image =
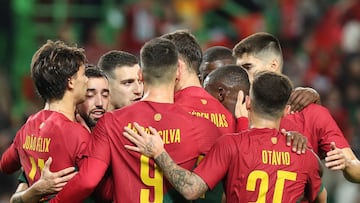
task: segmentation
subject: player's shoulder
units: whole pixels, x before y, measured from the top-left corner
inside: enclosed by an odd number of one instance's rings
[[[229,151],[235,152],[240,150],[241,149],[243,144],[245,143],[243,139],[246,137],[242,137],[239,133],[227,133],[222,135],[216,140],[216,141],[214,145],[215,146],[225,149]]]
[[[316,115],[321,116],[322,113],[329,113],[329,110],[325,107],[321,105],[313,103],[307,106],[301,111],[299,112],[307,115],[311,115],[315,116]]]

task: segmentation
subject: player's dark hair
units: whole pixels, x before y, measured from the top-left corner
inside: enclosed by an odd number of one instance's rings
[[[84,64],[86,59],[84,49],[73,46],[67,46],[64,42],[60,41],[54,41],[48,40],[45,44],[38,49],[33,56],[31,64],[31,75],[34,81],[37,93],[41,96],[40,97],[46,101],[55,99],[57,100],[62,99],[66,91],[69,78],[76,74],[80,67],[80,66]]]
[[[253,110],[259,114],[265,117],[274,118],[280,118],[287,103],[293,88],[291,83],[287,76],[267,71],[261,71],[255,75],[252,85],[251,93],[250,93],[252,101],[252,106]]]
[[[261,56],[272,54],[276,56],[282,61],[280,61],[281,65],[283,63],[283,59],[280,42],[279,41],[276,37],[268,33],[263,32],[259,32],[249,36],[240,41],[233,49],[233,56],[236,57],[240,57],[244,54],[254,55],[260,58],[264,58]]]
[[[134,55],[130,53],[123,51],[115,50],[111,50],[101,56],[98,62],[98,67],[104,71],[109,77],[114,77],[113,72],[113,70],[119,67],[126,66],[133,66],[139,63],[138,58]]]
[[[213,46],[215,47],[211,47],[205,50],[203,53],[202,63],[207,62],[212,62],[218,60],[222,60],[226,59],[233,60],[234,65],[236,62],[236,61],[232,54],[232,50],[226,47],[222,46]]]
[[[145,43],[141,49],[140,54],[141,68],[143,72],[144,82],[148,84],[157,84],[160,82],[167,82],[173,80],[175,76],[177,68],[178,62],[178,53],[176,48],[174,44],[170,40],[163,38],[155,38]]]
[[[102,77],[106,79],[108,79],[107,76],[104,71],[99,68],[95,65],[91,64],[86,64],[85,67],[86,67],[85,71],[85,75],[89,78],[102,78]]]
[[[184,60],[184,61],[187,65],[189,67],[188,71],[191,72],[198,74],[198,70],[201,63],[202,57],[202,51],[200,46],[196,39],[189,31],[185,30],[177,30],[177,31],[160,36],[167,39],[168,39],[174,43],[179,53],[179,57]]]
[[[249,80],[248,75],[245,69],[240,66],[236,65],[226,65],[226,66],[219,68],[216,69],[209,74],[206,79],[205,86],[212,86],[216,87],[215,83],[220,83],[228,87],[232,87],[236,86],[240,88],[238,89],[243,91],[245,95],[249,95],[250,84]]]

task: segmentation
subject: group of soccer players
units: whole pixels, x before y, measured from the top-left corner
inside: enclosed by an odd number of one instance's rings
[[[327,110],[319,104],[319,95],[310,88],[293,88],[287,77],[281,74],[283,62],[280,44],[275,37],[267,33],[257,33],[242,40],[231,51],[225,48],[216,54],[214,49],[203,56],[201,48],[194,36],[187,31],[179,30],[151,40],[144,44],[140,52],[140,63],[134,55],[121,51],[112,51],[105,54],[99,59],[98,68],[85,68],[86,58],[84,49],[66,45],[61,42],[48,41],[34,54],[31,65],[31,74],[38,93],[46,103],[45,108],[32,116],[18,132],[13,143],[2,156],[0,165],[3,172],[11,173],[23,167],[23,182],[12,198],[11,202],[36,202],[40,201],[59,202],[185,202],[189,199],[194,199],[198,202],[269,202],[295,202],[299,200],[326,202],[326,192],[321,183],[321,168],[315,154],[326,161],[326,166],[333,170],[343,170],[345,177],[354,182],[360,182],[360,163],[353,153],[346,140]],[[305,150],[304,135],[308,139],[309,150]],[[288,131],[286,137],[279,131],[283,127]],[[293,139],[292,150],[288,145],[288,139]],[[79,172],[69,174],[75,166]],[[203,73],[210,65],[212,70]],[[291,115],[289,104],[294,107]],[[223,51],[231,54],[218,54]],[[91,135],[85,126],[92,130]]]

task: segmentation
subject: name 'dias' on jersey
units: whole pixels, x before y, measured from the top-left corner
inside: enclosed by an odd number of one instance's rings
[[[209,120],[213,123],[219,128],[219,127],[221,128],[222,127],[227,128],[229,125],[225,114],[219,113],[211,113],[201,112],[194,111],[190,112],[191,115],[208,119]]]

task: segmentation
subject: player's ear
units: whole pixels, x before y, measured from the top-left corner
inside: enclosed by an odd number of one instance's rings
[[[217,94],[217,99],[221,102],[223,102],[225,97],[225,91],[223,87],[218,87]]]
[[[251,109],[251,101],[250,96],[246,95],[245,99],[246,105],[246,109],[249,110]]]
[[[275,58],[271,60],[270,67],[270,68],[272,72],[277,72],[278,74],[281,70],[280,69],[280,61],[276,56]]]
[[[176,80],[180,80],[182,74],[184,70],[185,67],[186,69],[184,62],[182,60],[178,59],[178,67],[176,71]]]
[[[139,80],[143,82],[143,78],[142,69],[139,69],[137,75],[138,73],[138,76]]]
[[[291,105],[286,105],[284,111],[283,116],[290,114],[291,110]]]
[[[70,77],[67,79],[67,88],[70,89],[74,89],[74,76]]]

